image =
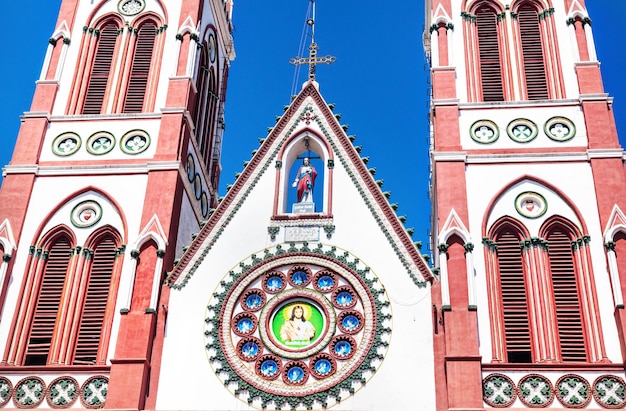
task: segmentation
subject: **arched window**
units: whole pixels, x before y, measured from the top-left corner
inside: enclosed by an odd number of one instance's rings
[[[583,318],[581,311],[574,261],[574,254],[572,248],[572,244],[576,239],[566,227],[560,224],[554,224],[545,237],[548,242],[548,255],[550,267],[550,275],[555,305],[560,354],[563,362],[583,362],[587,360],[583,327],[581,322]]]
[[[111,74],[113,59],[115,53],[118,35],[120,29],[116,21],[109,21],[104,24],[100,30],[96,30],[97,40],[96,50],[88,79],[88,84],[82,107],[82,114],[99,114],[102,112],[105,95]]]
[[[582,236],[574,224],[559,216],[551,216],[543,225],[536,237],[528,235],[526,227],[506,216],[495,223],[483,243],[494,245],[487,250],[488,261],[495,261],[488,265],[489,294],[492,320],[492,342],[494,361],[514,363],[563,362],[596,362],[605,358],[597,312],[595,290],[588,285],[593,283],[588,246],[589,236]]]
[[[93,364],[97,363],[98,351],[101,344],[107,306],[113,274],[115,273],[115,266],[118,244],[111,234],[106,234],[95,246],[87,288],[81,316],[73,364]]]
[[[36,299],[33,316],[29,327],[30,331],[23,365],[45,365],[48,361],[60,304],[65,285],[72,247],[71,240],[64,232],[57,236],[42,253],[45,264],[41,280],[32,297]]]
[[[106,226],[96,231],[86,243],[85,247],[76,246],[72,231],[61,225],[44,236],[41,248],[33,246],[30,263],[25,274],[21,300],[14,319],[15,330],[7,345],[6,363],[17,365],[46,365],[50,364],[81,365],[105,364],[111,325],[121,265],[118,259],[122,254],[121,238],[113,228]]]
[[[499,278],[504,326],[507,361],[513,363],[532,363],[532,355],[530,339],[530,330],[525,277],[520,244],[523,240],[519,231],[510,225],[506,225],[497,232],[495,239],[497,246],[497,251]]]
[[[128,84],[126,89],[125,100],[123,110],[124,113],[138,113],[143,111],[148,82],[152,64],[152,59],[156,41],[157,27],[153,21],[148,20],[138,28]]]
[[[100,18],[92,27],[85,27],[80,49],[74,85],[68,105],[68,114],[140,113],[153,110],[154,101],[160,68],[160,64],[156,64],[163,46],[165,27],[158,16],[149,13],[141,16],[131,23],[122,21],[118,15],[108,15]]]
[[[209,32],[207,40],[203,41],[199,61],[196,84],[198,92],[194,112],[195,132],[198,149],[209,174],[220,173],[214,165],[219,163],[221,151],[218,142],[221,138],[218,122],[223,103],[223,96],[220,96],[220,90],[218,78],[219,66],[218,52],[214,33]],[[213,189],[218,188],[214,184]]]
[[[498,17],[495,9],[487,4],[482,4],[476,11],[476,25],[478,44],[480,78],[482,86],[482,101],[504,101],[500,43],[498,33]]]
[[[519,33],[521,42],[523,72],[528,100],[538,100],[549,99],[548,90],[543,49],[538,10],[530,4],[524,3],[518,10]]]

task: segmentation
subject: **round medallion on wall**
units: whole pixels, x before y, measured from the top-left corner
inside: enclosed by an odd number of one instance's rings
[[[194,178],[193,185],[194,193],[197,200],[200,200],[203,191],[202,190],[202,181],[200,175],[196,173]]]
[[[568,408],[583,408],[587,406],[591,400],[592,396],[591,392],[591,388],[588,382],[583,378],[574,374],[567,374],[560,377],[555,384],[555,393],[557,398],[562,405]]]
[[[203,191],[201,195],[200,201],[200,205],[202,216],[205,218],[207,218],[209,214],[209,202],[207,193]]]
[[[483,399],[489,406],[502,408],[511,406],[516,399],[517,389],[513,381],[507,375],[493,373],[483,379]]]
[[[518,384],[518,396],[522,403],[527,406],[533,408],[541,408],[546,407],[552,403],[554,398],[554,391],[550,382],[546,377],[538,374],[530,374],[521,378]]]
[[[76,205],[72,210],[71,214],[70,219],[73,225],[77,227],[82,228],[89,227],[95,225],[101,219],[102,215],[102,207],[98,203],[94,201],[88,200],[89,201],[84,201]]]
[[[479,143],[483,144],[487,144],[495,142],[499,136],[499,130],[496,124],[489,120],[479,120],[472,125],[470,129],[470,135],[473,140]]]
[[[112,150],[115,145],[115,139],[112,134],[107,132],[102,131],[93,134],[88,138],[87,143],[87,151],[92,154],[97,155],[102,155],[108,153]]]
[[[144,151],[149,147],[150,143],[150,139],[149,134],[142,130],[133,130],[128,132],[124,135],[120,141],[120,147],[124,153],[133,155],[138,154]]]
[[[82,384],[80,397],[81,403],[87,408],[95,409],[96,408],[103,408],[105,403],[108,390],[108,385],[109,379],[105,376],[99,375],[91,377]]]
[[[567,141],[573,138],[576,133],[576,129],[574,123],[570,120],[564,117],[551,117],[545,124],[544,127],[544,131],[547,136],[551,139],[555,141],[562,142]]]
[[[521,118],[512,121],[508,124],[507,129],[507,133],[511,139],[517,142],[522,143],[526,143],[531,141],[537,136],[538,132],[538,128],[536,124],[530,120]]]
[[[605,408],[618,409],[624,408],[626,405],[626,384],[622,378],[612,375],[602,375],[595,380],[593,384],[593,395],[597,403]]]
[[[80,388],[77,382],[74,378],[67,376],[59,377],[53,380],[49,385],[46,395],[47,403],[53,408],[69,408],[77,399]]]
[[[11,383],[8,379],[4,377],[0,377],[0,407],[5,406],[3,405],[7,404],[11,397],[13,390],[12,384]]]
[[[28,377],[19,381],[16,385],[13,394],[13,401],[17,408],[34,408],[42,402],[45,396],[46,387],[44,381],[38,377]]]
[[[529,191],[528,192],[524,192],[518,195],[515,200],[515,207],[518,213],[523,216],[529,218],[538,218],[545,214],[547,210],[547,201],[541,194]]]
[[[225,277],[208,306],[206,337],[211,364],[219,378],[229,378],[227,387],[244,401],[258,408],[274,408],[327,407],[354,393],[377,369],[384,357],[391,330],[386,326],[391,317],[387,296],[373,273],[356,258],[345,252],[341,260],[334,255],[336,249],[320,247],[304,252],[284,251],[280,246],[265,251],[263,260],[254,255],[242,262]],[[339,290],[349,290],[351,301],[348,308],[333,303]]]
[[[186,167],[186,171],[187,177],[189,182],[193,182],[196,173],[196,169],[194,157],[190,154],[188,154],[187,158]]]
[[[55,154],[59,156],[68,156],[73,154],[77,152],[81,145],[81,139],[76,133],[68,132],[60,135],[56,137],[53,141],[52,145],[52,149]]]
[[[143,11],[145,8],[145,4],[144,0],[121,0],[118,4],[118,11],[122,14],[127,16],[131,16],[136,15]]]
[[[215,37],[213,33],[210,33],[208,39],[208,48],[209,58],[211,62],[211,63],[215,63],[217,52],[217,48],[216,41]]]

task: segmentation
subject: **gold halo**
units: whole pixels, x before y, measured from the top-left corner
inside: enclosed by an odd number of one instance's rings
[[[303,302],[295,302],[287,304],[283,308],[283,315],[286,320],[290,320],[291,316],[291,312],[294,307],[298,306],[302,307],[303,311],[303,315],[304,319],[308,321],[311,317],[312,313],[312,309],[310,304]]]

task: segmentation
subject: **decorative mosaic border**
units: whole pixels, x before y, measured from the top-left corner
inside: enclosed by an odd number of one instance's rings
[[[374,274],[354,256],[347,251],[340,253],[336,248],[320,245],[310,250],[307,243],[303,243],[300,250],[293,244],[286,251],[279,245],[262,251],[263,257],[252,255],[228,273],[219,286],[208,306],[206,324],[207,350],[211,364],[225,386],[235,395],[250,405],[265,409],[270,404],[277,409],[288,406],[294,409],[298,407],[328,407],[352,394],[364,385],[380,365],[389,342],[391,329],[386,325],[392,317],[389,311],[390,304],[383,288]],[[275,365],[272,375],[282,374],[282,381],[263,380],[257,375],[260,371],[241,367],[230,338],[231,321],[222,321],[233,316],[233,297],[239,305],[238,295],[242,295],[249,285],[266,280],[276,267],[292,264],[303,265],[309,264],[338,272],[344,278],[349,280],[362,301],[365,316],[359,318],[366,324],[356,352],[341,359],[347,361],[338,369],[335,359],[329,354],[306,350],[308,356],[313,355],[310,366],[301,360],[304,354],[297,352],[286,352],[266,347],[275,353],[253,358],[258,366],[268,360],[273,360]],[[315,345],[321,349],[342,344],[337,338],[352,339],[349,335],[328,332]],[[293,288],[277,293],[278,299],[284,300],[283,293],[319,293],[311,288]],[[314,374],[325,373],[323,379],[306,384],[308,373]],[[257,323],[265,325],[270,309],[261,309],[263,319]],[[301,380],[288,375],[292,369],[301,376]],[[245,337],[241,340],[255,342],[255,337]],[[281,356],[286,362],[281,367]],[[262,337],[266,344],[269,337]],[[285,294],[286,299],[292,296]],[[257,352],[252,355],[261,355]]]
[[[600,375],[591,385],[584,377],[574,374],[566,374],[558,378],[553,387],[548,377],[537,374],[529,374],[521,377],[517,386],[510,377],[495,372],[483,378],[483,401],[488,405],[495,408],[505,408],[511,406],[518,397],[524,405],[531,408],[544,408],[550,406],[555,396],[564,408],[579,409],[586,408],[593,398],[599,407],[609,409],[621,409],[626,407],[626,384],[623,378],[613,375]]]
[[[80,397],[82,405],[87,408],[95,409],[104,407],[107,393],[109,380],[107,376],[99,375],[88,377],[81,386],[74,377],[65,375],[55,378],[47,385],[40,376],[30,376],[22,378],[13,386],[7,377],[0,377],[0,407],[4,407],[12,399],[15,408],[30,409],[39,407],[45,398],[49,407],[55,409],[66,409],[72,407]]]

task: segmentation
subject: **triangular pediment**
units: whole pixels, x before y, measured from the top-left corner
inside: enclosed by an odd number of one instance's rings
[[[626,216],[616,203],[613,208],[606,227],[604,231],[604,236],[605,242],[613,241],[614,236],[617,232],[621,231],[626,233]]]
[[[182,287],[226,234],[242,237],[241,247],[249,246],[249,254],[279,243],[330,244],[341,242],[340,247],[354,251],[353,244],[379,240],[381,248],[387,248],[391,256],[398,260],[414,284],[421,286],[432,279],[430,271],[407,231],[387,200],[388,194],[384,193],[359,154],[359,148],[354,146],[331,109],[319,92],[315,82],[309,82],[287,108],[245,167],[169,277],[169,282],[176,287]],[[316,204],[317,212],[292,214],[286,193],[293,188],[285,170],[296,160],[299,148],[305,145],[323,156],[325,170],[324,181],[316,184],[315,190],[324,190],[322,204]],[[263,238],[255,249],[253,238],[261,238],[261,230]],[[371,249],[372,244],[363,244],[362,250]]]

